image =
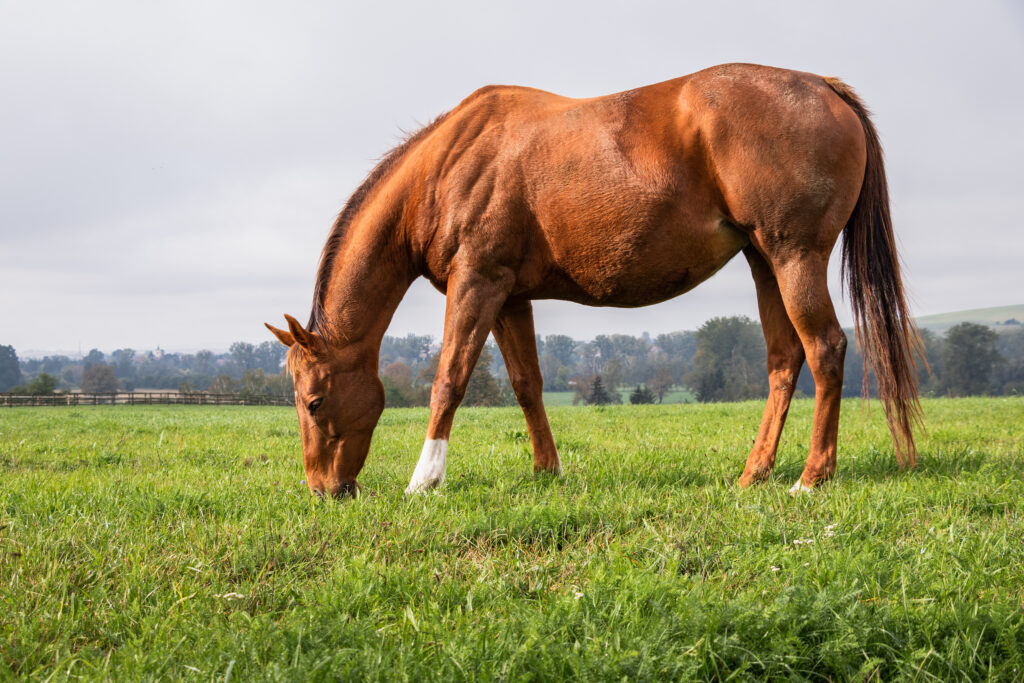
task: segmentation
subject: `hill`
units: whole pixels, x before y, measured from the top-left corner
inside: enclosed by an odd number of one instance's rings
[[[919,317],[915,319],[919,328],[927,329],[941,335],[954,325],[964,322],[970,322],[989,326],[998,331],[1008,331],[1021,328],[1024,323],[1024,304],[958,311]],[[1020,321],[1017,323],[1006,324],[1012,320]]]

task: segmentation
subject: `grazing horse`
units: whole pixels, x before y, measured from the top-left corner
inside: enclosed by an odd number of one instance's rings
[[[770,476],[799,370],[806,359],[816,383],[813,428],[806,465],[793,490],[810,489],[834,473],[846,337],[837,320],[825,279],[830,254],[841,232],[843,264],[859,341],[874,371],[901,465],[915,463],[914,424],[920,420],[914,357],[920,343],[907,309],[890,218],[888,192],[879,140],[866,108],[851,89],[837,79],[756,65],[730,64],[609,96],[577,100],[526,87],[491,86],[480,89],[388,153],[349,199],[330,231],[318,268],[311,316],[306,327],[287,315],[288,330],[267,326],[288,349],[287,366],[293,375],[307,481],[312,492],[336,497],[354,493],[386,397],[378,373],[379,346],[395,310],[412,282],[422,275],[446,296],[443,344],[432,390],[426,439],[407,492],[424,491],[443,482],[452,421],[485,340],[493,331],[531,434],[535,471],[560,471],[560,462],[544,408],[531,300],[561,299],[593,306],[637,307],[661,302],[694,288],[742,251],[753,275],[766,345],[770,391],[760,428],[739,482],[744,487]]]

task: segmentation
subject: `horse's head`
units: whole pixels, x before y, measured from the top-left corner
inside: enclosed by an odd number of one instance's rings
[[[385,395],[373,361],[358,345],[342,346],[329,345],[321,335],[304,329],[293,317],[285,315],[290,330],[281,330],[267,324],[268,329],[288,348],[287,365],[294,379],[295,398],[300,427],[307,484],[312,493],[337,497],[357,494],[359,488],[356,479],[365,461],[374,428],[384,407]]]

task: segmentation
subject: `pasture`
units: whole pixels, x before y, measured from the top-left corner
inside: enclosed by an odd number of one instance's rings
[[[973,680],[1024,680],[1024,398],[925,400],[928,433],[920,439],[920,466],[905,474],[897,469],[880,407],[844,400],[838,477],[815,494],[792,498],[785,493],[804,467],[813,402],[794,401],[773,480],[749,491],[735,486],[760,419],[763,403],[553,408],[549,413],[565,471],[563,478],[533,477],[525,424],[518,408],[460,410],[455,418],[446,486],[438,492],[409,498],[402,494],[420,451],[427,415],[426,409],[386,410],[362,475],[363,497],[343,503],[313,499],[304,488],[297,421],[293,409],[265,407],[115,406],[0,410],[0,674],[3,678],[76,679],[313,680],[334,678],[471,680],[748,678]]]

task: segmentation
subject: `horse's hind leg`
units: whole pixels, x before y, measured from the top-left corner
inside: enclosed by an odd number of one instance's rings
[[[767,366],[769,377],[769,394],[758,434],[739,482],[740,486],[745,487],[765,479],[770,475],[774,467],[780,436],[785,423],[798,375],[805,358],[801,340],[787,314],[776,278],[766,260],[750,245],[744,249],[756,287],[760,317],[767,348]]]
[[[487,277],[469,268],[450,275],[447,288],[444,333],[437,373],[432,386],[429,424],[424,446],[406,492],[413,493],[433,488],[444,481],[448,441],[455,412],[464,396],[470,377],[499,311],[503,305],[513,281],[511,271],[499,268],[496,276]]]
[[[827,255],[810,252],[775,264],[775,273],[786,311],[802,343],[816,386],[815,406],[810,451],[802,476],[792,490],[807,490],[831,476],[835,470],[841,395],[843,380],[843,369],[847,340],[837,320],[827,286]]]
[[[505,305],[498,314],[493,331],[505,361],[511,383],[526,420],[534,452],[534,472],[547,471],[560,472],[560,463],[542,399],[543,379],[539,365],[534,328],[532,306],[528,300]]]

